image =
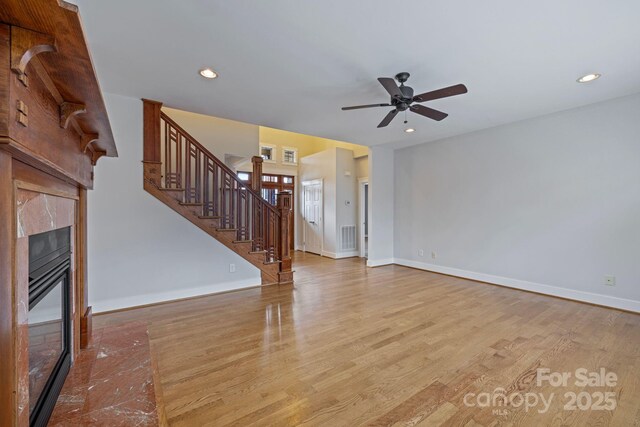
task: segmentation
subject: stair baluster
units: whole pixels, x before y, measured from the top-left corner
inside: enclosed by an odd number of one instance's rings
[[[259,191],[261,174],[254,178],[251,187],[241,181],[236,174],[161,110],[162,104],[154,101],[144,100],[144,143],[145,189],[185,216],[191,221],[259,267],[263,273],[263,283],[288,283],[293,281],[288,245],[288,227],[285,227],[290,207],[290,195],[287,203],[285,194],[276,208],[263,199]],[[263,253],[263,262],[255,262],[258,253]],[[261,158],[251,159],[261,167]],[[188,218],[186,207],[193,216]],[[281,217],[286,211],[286,219]]]

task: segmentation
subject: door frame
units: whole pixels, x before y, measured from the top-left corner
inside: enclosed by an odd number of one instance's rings
[[[369,223],[368,218],[368,213],[365,209],[365,185],[369,185],[369,177],[362,177],[358,179],[358,220],[359,226],[358,230],[359,240],[359,245],[358,250],[360,258],[366,258],[365,249],[365,237],[364,228],[365,218]]]
[[[321,197],[320,200],[320,242],[321,246],[319,255],[321,255],[324,249],[324,178],[317,178],[319,179],[306,180],[302,181],[300,186],[301,192],[301,196],[299,199],[301,202],[300,216],[301,215],[303,225],[302,230],[303,243],[302,248],[303,252],[307,252],[306,247],[307,237],[306,239],[307,223],[305,216],[305,209],[304,209],[306,202],[305,186],[320,184]]]

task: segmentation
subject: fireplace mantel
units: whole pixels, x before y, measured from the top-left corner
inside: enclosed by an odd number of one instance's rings
[[[25,426],[29,424],[28,355],[27,307],[28,303],[28,235],[69,226],[72,236],[71,275],[72,357],[78,354],[82,343],[87,344],[91,336],[90,308],[88,304],[86,257],[87,209],[87,190],[93,187],[93,170],[101,157],[117,157],[117,152],[106,110],[87,46],[76,6],[61,0],[3,0],[0,10],[0,361],[0,426]]]

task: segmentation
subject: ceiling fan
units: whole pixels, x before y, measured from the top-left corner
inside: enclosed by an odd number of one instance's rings
[[[395,78],[401,85],[397,86],[393,78],[383,77],[377,79],[379,81],[391,97],[390,103],[385,103],[364,105],[347,107],[343,107],[342,110],[350,110],[375,107],[382,107],[391,106],[395,108],[387,114],[377,127],[379,128],[386,127],[394,118],[398,112],[409,110],[416,113],[440,122],[449,114],[421,105],[414,104],[467,93],[467,89],[464,84],[460,84],[424,93],[414,96],[414,92],[412,88],[404,85],[410,75],[407,71],[396,74]]]

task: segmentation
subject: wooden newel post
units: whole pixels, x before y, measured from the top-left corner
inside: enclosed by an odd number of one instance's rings
[[[262,174],[263,158],[260,156],[253,156],[251,159],[253,166],[253,171],[251,177],[251,182],[250,184],[252,189],[261,196],[262,182]],[[256,250],[263,250],[265,247],[265,240],[264,231],[261,225],[262,221],[261,215],[255,214],[253,216],[254,244]]]
[[[280,231],[277,243],[280,256],[280,262],[279,282],[280,284],[293,282],[292,262],[291,261],[289,239],[289,225],[290,213],[292,209],[291,203],[292,201],[292,196],[290,192],[283,192],[278,194],[277,199],[277,207],[280,214]]]
[[[146,176],[155,184],[159,187],[161,186],[161,166],[162,162],[161,155],[161,111],[162,103],[155,101],[143,99],[143,142],[144,146],[143,153],[143,162]]]
[[[263,158],[260,156],[253,156],[251,160],[253,165],[253,170],[251,180],[251,186],[253,190],[260,194],[262,189],[262,176]]]

